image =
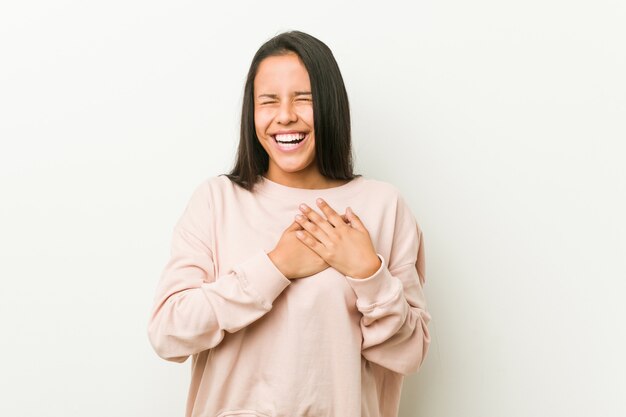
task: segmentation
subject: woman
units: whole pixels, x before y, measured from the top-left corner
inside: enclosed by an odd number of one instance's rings
[[[192,373],[186,417],[261,416],[391,417],[397,415],[403,376],[417,371],[425,356],[430,342],[427,325],[430,319],[422,290],[424,279],[424,256],[422,232],[405,200],[393,185],[352,173],[349,103],[340,71],[330,49],[318,39],[297,30],[280,34],[263,44],[253,58],[244,91],[240,142],[235,166],[229,174],[210,177],[197,186],[174,229],[171,256],[159,282],[148,327],[149,340],[160,358],[181,363],[192,355]]]

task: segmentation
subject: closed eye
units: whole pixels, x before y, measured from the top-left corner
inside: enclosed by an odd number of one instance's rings
[[[269,102],[264,102],[258,103],[262,105],[269,104],[273,104],[277,102],[275,101],[267,101]],[[312,99],[304,98],[301,98],[296,100],[297,101],[305,101],[312,102]]]

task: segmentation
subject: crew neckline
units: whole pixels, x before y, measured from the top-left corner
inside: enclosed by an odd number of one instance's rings
[[[365,180],[364,176],[357,177],[342,185],[334,187],[319,189],[308,189],[288,186],[270,180],[262,175],[259,175],[260,179],[255,185],[255,190],[263,194],[280,198],[287,197],[313,198],[326,196],[330,197],[352,195],[358,188],[359,184]]]

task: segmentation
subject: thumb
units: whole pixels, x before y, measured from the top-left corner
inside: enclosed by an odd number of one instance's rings
[[[303,230],[302,226],[297,222],[294,220],[289,226],[286,230],[286,231],[290,231]]]

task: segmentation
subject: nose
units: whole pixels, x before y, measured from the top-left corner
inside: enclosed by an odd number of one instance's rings
[[[276,117],[277,122],[283,124],[287,124],[297,121],[297,115],[293,108],[293,104],[289,100],[285,100],[280,106],[278,110],[278,113]]]

